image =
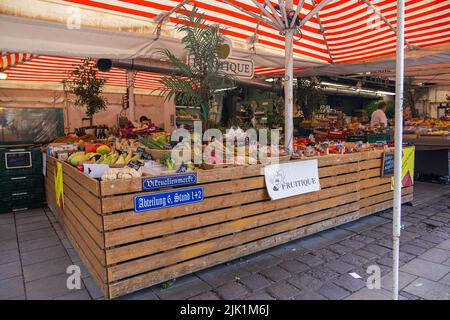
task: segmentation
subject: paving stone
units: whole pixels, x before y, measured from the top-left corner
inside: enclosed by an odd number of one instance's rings
[[[303,291],[301,294],[295,297],[294,296],[294,300],[327,300],[327,298],[315,292],[307,291]]]
[[[56,258],[65,257],[67,254],[64,248],[60,245],[56,245],[56,246],[39,249],[23,253],[21,255],[23,266],[54,259]]]
[[[339,258],[340,255],[332,251],[325,248],[322,249],[316,250],[313,253],[311,253],[320,259],[325,262],[328,261],[334,260],[338,258]]]
[[[442,263],[449,259],[450,257],[450,251],[438,248],[432,248],[421,255],[420,258],[426,260],[431,261],[437,263]]]
[[[247,296],[246,298],[245,296],[245,300],[274,300],[276,299],[267,293],[262,291],[260,291]]]
[[[355,221],[339,226],[339,228],[354,232],[355,233],[360,233],[373,227],[371,225],[358,220],[356,221]]]
[[[23,280],[21,276],[16,277],[3,280],[0,280],[0,300],[13,299],[24,296],[25,292],[24,289]]]
[[[444,223],[444,224],[448,222],[449,222],[450,219],[446,216],[434,215],[432,218],[432,220]]]
[[[410,244],[406,244],[402,245],[401,243],[400,247],[400,251],[415,255],[417,256],[423,254],[427,249],[417,246]]]
[[[353,249],[350,247],[340,244],[333,244],[327,247],[327,249],[328,249],[335,252],[340,255],[343,255],[352,251]]]
[[[278,265],[280,267],[292,273],[298,273],[303,272],[309,269],[309,266],[301,262],[294,260],[287,260],[289,261],[284,261]]]
[[[0,265],[0,280],[2,280],[15,277],[17,276],[21,276],[22,273],[20,261],[16,261],[14,262],[6,263]]]
[[[37,230],[24,232],[22,233],[18,233],[18,236],[19,242],[34,240],[55,236],[55,231],[50,226],[49,228],[45,228]]]
[[[369,260],[361,256],[356,255],[352,253],[348,253],[348,254],[343,255],[339,260],[343,261],[354,266],[360,266],[368,262],[369,262]]]
[[[340,300],[350,295],[351,294],[347,291],[339,287],[332,283],[328,284],[326,284],[319,289],[318,293],[324,296],[329,299],[334,300]]]
[[[68,249],[72,249],[73,247],[73,246],[69,239],[62,239],[61,242],[64,248]]]
[[[5,225],[14,224],[14,216],[11,214],[0,214],[0,225]]]
[[[315,267],[323,263],[323,261],[311,253],[310,253],[303,255],[296,259],[299,261],[309,266],[310,267]]]
[[[261,271],[260,273],[267,278],[275,282],[280,282],[278,281],[284,280],[290,277],[292,275],[291,274],[278,266],[274,266],[272,267],[271,267]]]
[[[443,263],[444,265],[449,266],[450,266],[450,259],[449,259]]]
[[[297,288],[285,282],[281,282],[270,286],[266,289],[268,293],[269,293],[276,298],[284,300],[291,299],[296,296],[300,294],[301,291]]]
[[[0,241],[0,252],[2,255],[4,251],[7,251],[15,249],[16,251],[18,248],[18,244],[16,239],[15,238],[13,239]]]
[[[151,288],[146,288],[117,298],[114,300],[159,300],[157,296],[153,291],[151,286]],[[101,297],[103,296],[102,294]]]
[[[448,274],[443,278],[438,282],[446,285],[449,286],[450,286],[450,273]]]
[[[45,262],[34,263],[30,265],[24,265],[23,269],[24,277],[25,281],[28,282],[55,275],[60,274],[66,274],[67,267],[72,264],[72,263],[68,256],[64,256],[56,259],[49,260],[43,261]]]
[[[70,258],[75,265],[76,263],[81,261],[81,260],[78,254],[75,249],[66,249],[67,252]]]
[[[361,279],[356,279],[350,275],[348,274],[342,274],[342,275],[337,278],[337,279],[333,281],[333,283],[345,289],[350,292],[355,292],[365,287],[366,285],[365,281]]]
[[[55,300],[91,300],[91,298],[88,293],[87,290],[83,289],[81,291],[81,289],[79,290],[74,290],[75,292],[59,297],[55,298]]]
[[[309,250],[317,250],[325,247],[329,245],[334,242],[332,239],[325,238],[318,235],[312,235],[301,239],[301,246]]]
[[[16,225],[19,226],[27,224],[32,224],[39,223],[44,221],[48,221],[47,217],[44,215],[39,215],[37,216],[24,218],[22,219],[16,218]]]
[[[375,238],[372,237],[367,235],[365,235],[371,231],[369,231],[364,234],[364,235],[359,234],[352,237],[349,239],[359,241],[364,243],[367,244],[371,243],[375,241]]]
[[[215,267],[209,268],[196,273],[197,276],[214,288],[222,285],[228,283],[236,281],[245,276],[250,275],[249,271],[239,267],[232,265],[220,265]]]
[[[275,256],[283,260],[293,260],[301,256],[310,252],[310,251],[304,248],[288,248],[290,249],[285,249],[281,250],[281,249],[266,251],[270,254]]]
[[[422,259],[416,258],[400,268],[402,271],[425,278],[435,281],[437,281],[443,277],[450,272],[450,267],[432,262]]]
[[[295,275],[288,279],[287,281],[296,287],[302,290],[307,291],[314,291],[321,287],[323,284],[323,282],[316,278],[315,278],[308,274],[304,273],[296,275]]]
[[[389,249],[392,250],[393,246],[393,241],[391,237],[387,238],[378,239],[376,242],[373,243],[376,244]],[[403,239],[403,241],[408,241],[411,239]]]
[[[365,246],[365,243],[352,239],[346,239],[342,241],[341,240],[340,244],[353,249],[359,249]]]
[[[398,285],[400,290],[401,290],[411,283],[413,281],[418,278],[418,277],[405,272],[399,271],[399,283]],[[388,291],[392,291],[393,281],[393,276],[392,272],[390,272],[382,277],[381,280],[381,287],[386,290]]]
[[[2,242],[6,240],[16,239],[16,233],[15,228],[13,224],[10,224],[6,225],[0,225],[0,241],[2,241]]]
[[[166,300],[183,300],[200,294],[208,291],[212,288],[199,278],[196,278],[192,281],[175,287],[171,287],[167,289],[162,289],[156,292],[157,296],[161,299]]]
[[[307,274],[323,282],[326,282],[331,280],[339,276],[340,275],[336,272],[324,266],[318,266],[320,267],[313,268],[305,272]]]
[[[261,254],[250,260],[243,263],[242,267],[252,273],[258,272],[269,267],[276,265],[282,261],[280,258],[271,255],[265,254]]]
[[[427,300],[450,300],[450,286],[422,278],[419,278],[415,280],[404,289],[404,291]]]
[[[272,283],[267,279],[259,274],[252,274],[252,275],[241,278],[241,282],[248,288],[252,291],[257,291],[262,289],[270,285]]]
[[[382,289],[372,289],[364,288],[354,293],[346,298],[344,299],[347,300],[392,300],[392,293],[386,290]],[[401,300],[405,300],[405,298],[401,297],[398,298]]]
[[[32,240],[20,242],[19,245],[21,253],[24,253],[39,249],[41,249],[55,246],[56,245],[60,244],[60,240],[55,236],[50,236],[52,237],[38,239],[36,240]]]
[[[412,240],[408,243],[414,246],[421,247],[426,249],[430,249],[434,247],[435,245],[434,243],[430,242],[420,239],[416,239]]]
[[[363,257],[369,260],[370,261],[375,259],[380,258],[377,254],[369,251],[367,251],[363,249],[358,249],[360,250],[355,250],[353,253],[356,255]]]
[[[377,259],[376,262],[378,264],[385,265],[383,266],[391,267],[391,269],[393,265],[393,261],[392,257],[382,257],[384,258]]]
[[[443,242],[438,245],[437,244],[437,248],[438,248],[446,250],[450,250],[450,239],[448,240],[447,240]]]
[[[203,293],[194,297],[189,298],[188,300],[220,300],[220,299],[214,292],[210,291]]]
[[[440,221],[437,221],[433,219],[427,219],[423,221],[423,222],[429,226],[435,227],[439,227],[444,225],[444,223]]]
[[[326,268],[329,268],[334,271],[340,274],[343,274],[353,269],[353,266],[342,261],[335,260],[327,263],[323,266]]]
[[[38,230],[40,229],[49,228],[51,227],[50,222],[47,220],[43,220],[45,221],[41,221],[33,223],[25,224],[21,224],[16,227],[17,232],[20,233]]]
[[[216,289],[217,294],[226,300],[231,300],[240,299],[247,295],[248,294],[248,290],[242,285],[235,282],[234,282],[227,284]]]
[[[33,300],[41,300],[52,299],[64,296],[76,292],[67,288],[67,274],[61,274],[25,283],[25,286],[28,299]],[[84,288],[83,284],[81,284],[81,288]]]
[[[1,264],[10,263],[15,261],[19,261],[20,257],[19,256],[19,252],[17,249],[14,249],[10,250],[2,251],[0,254],[0,266]]]
[[[376,254],[381,257],[382,256],[390,252],[391,250],[388,248],[375,244],[372,243],[365,246],[363,249],[366,251],[372,252]]]
[[[348,230],[342,229],[329,229],[331,230],[327,230],[320,233],[320,236],[333,241],[336,242],[346,239],[354,235],[354,233]]]

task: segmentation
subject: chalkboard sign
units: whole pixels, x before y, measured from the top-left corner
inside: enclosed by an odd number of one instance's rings
[[[31,152],[13,152],[9,153],[5,153],[5,157],[6,169],[10,169],[27,168],[32,167]]]
[[[383,155],[383,159],[381,176],[383,177],[387,177],[395,175],[394,174],[394,154],[391,152],[385,152]]]

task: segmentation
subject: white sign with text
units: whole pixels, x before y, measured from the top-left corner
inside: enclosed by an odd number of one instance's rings
[[[312,160],[310,160],[282,163],[269,165],[264,168],[265,181],[267,189],[271,199],[274,200],[293,196],[320,190],[320,184],[318,172],[318,162],[316,158]]]

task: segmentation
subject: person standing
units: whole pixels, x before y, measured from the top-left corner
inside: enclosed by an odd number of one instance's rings
[[[372,113],[371,117],[370,126],[373,127],[387,127],[388,123],[388,120],[385,113],[386,111],[386,103],[381,101],[378,105],[378,109]]]

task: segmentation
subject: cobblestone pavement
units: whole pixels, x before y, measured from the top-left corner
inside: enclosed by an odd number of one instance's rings
[[[283,299],[308,300],[327,299],[391,299],[392,269],[392,209],[378,214],[249,256],[177,279],[171,287],[167,289],[156,286],[125,296],[120,299],[258,299],[262,300]],[[37,209],[19,213],[0,214],[0,299],[102,299],[102,295],[91,278],[50,210]],[[403,205],[403,227],[400,252],[400,299],[450,299],[450,196],[442,195],[430,201],[415,206]],[[66,286],[66,267],[71,264],[79,264],[82,270],[82,290],[68,290]],[[367,267],[377,264],[381,270],[381,288],[371,290],[366,287]],[[418,195],[425,187],[415,188]]]

